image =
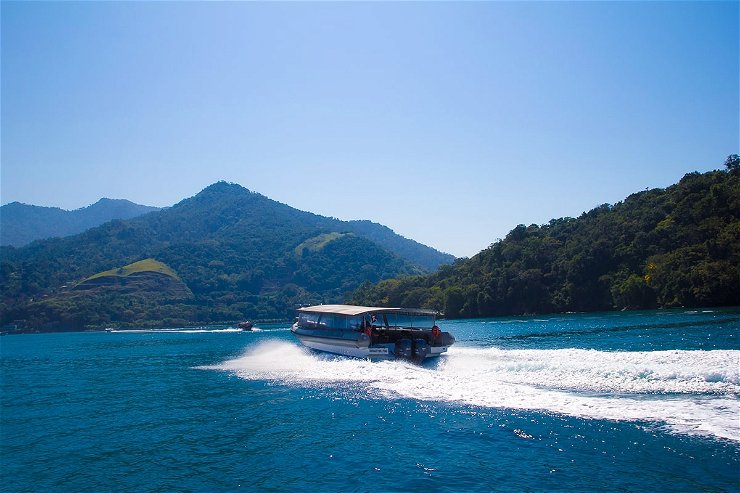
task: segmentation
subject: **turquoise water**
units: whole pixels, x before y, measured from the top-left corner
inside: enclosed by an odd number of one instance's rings
[[[413,491],[436,492],[481,491],[740,491],[740,310],[682,310],[455,321],[441,321],[441,327],[456,334],[458,342],[445,356],[419,367],[401,362],[370,362],[314,354],[301,348],[285,326],[265,326],[253,333],[204,328],[177,332],[126,332],[23,335],[0,337],[1,371],[0,471],[2,491]]]

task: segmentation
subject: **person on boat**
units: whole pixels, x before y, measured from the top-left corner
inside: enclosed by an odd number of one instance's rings
[[[365,333],[368,337],[372,337],[372,327],[369,322],[364,318],[364,316],[360,326],[360,330]]]
[[[441,335],[441,331],[439,327],[435,324],[432,328],[432,334],[435,339],[437,338]]]

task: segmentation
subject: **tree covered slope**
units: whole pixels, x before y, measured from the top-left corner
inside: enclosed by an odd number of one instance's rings
[[[735,158],[726,171],[689,174],[672,187],[635,193],[616,205],[602,205],[576,218],[555,219],[544,225],[517,226],[503,239],[473,257],[442,268],[433,275],[405,277],[362,286],[351,298],[355,303],[373,305],[423,306],[443,311],[447,317],[470,317],[536,313],[686,306],[740,305],[740,179]]]

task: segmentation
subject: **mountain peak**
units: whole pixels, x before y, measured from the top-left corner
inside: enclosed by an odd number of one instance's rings
[[[100,198],[95,204],[92,205],[98,204],[115,203],[132,203],[132,202],[126,199],[116,199],[105,197]]]
[[[205,188],[199,193],[196,195],[209,194],[222,194],[229,193],[227,194],[242,193],[255,193],[248,189],[236,183],[229,182],[221,180]]]
[[[2,234],[0,245],[23,246],[35,240],[53,237],[61,237],[76,234],[114,219],[127,219],[158,210],[160,208],[139,205],[125,199],[116,199],[102,198],[94,204],[70,211],[54,207],[47,207],[24,204],[17,202],[5,205],[0,208],[0,227]]]

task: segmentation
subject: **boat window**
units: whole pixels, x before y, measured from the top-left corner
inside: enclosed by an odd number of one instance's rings
[[[314,313],[300,313],[299,318],[298,325],[302,327],[309,327],[313,328],[317,325],[319,320],[320,314]]]
[[[320,328],[334,328],[335,326],[335,319],[334,315],[330,314],[322,314],[320,319],[318,323],[319,323]]]
[[[387,313],[386,316],[389,326],[394,327],[429,329],[434,325],[434,315],[416,314],[392,313]]]
[[[322,315],[318,323],[321,328],[330,329],[337,329],[341,330],[350,328],[349,321],[349,317],[341,315],[335,314],[322,314]]]

